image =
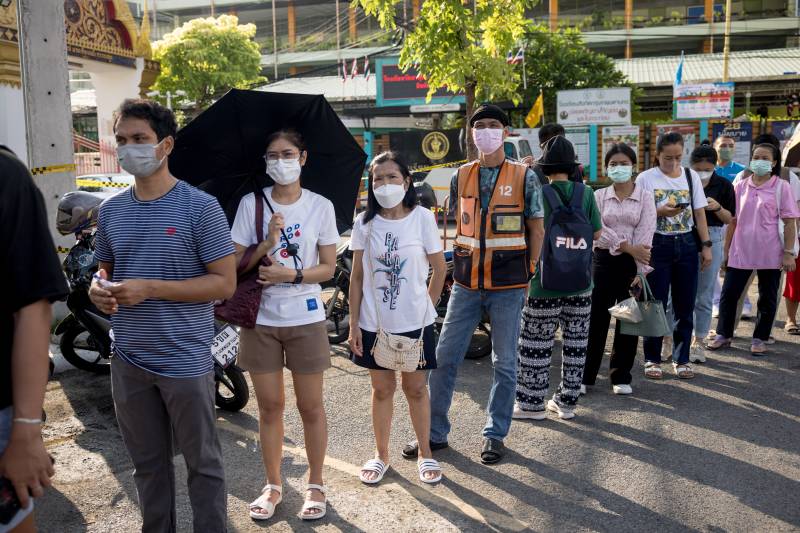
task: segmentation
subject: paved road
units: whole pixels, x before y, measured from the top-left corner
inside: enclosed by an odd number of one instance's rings
[[[604,369],[597,385],[581,401],[576,419],[514,422],[507,444],[511,450],[503,464],[488,468],[477,461],[491,366],[488,359],[465,363],[461,370],[453,408],[454,426],[450,449],[437,453],[445,468],[446,481],[432,488],[418,482],[415,464],[399,457],[400,447],[411,435],[405,403],[398,394],[392,444],[395,460],[382,485],[370,488],[357,481],[358,466],[371,455],[368,376],[336,350],[326,381],[326,403],[332,432],[325,475],[331,502],[328,517],[313,525],[298,520],[305,469],[302,431],[295,408],[286,413],[285,499],[269,524],[256,524],[246,516],[246,506],[263,484],[254,396],[243,413],[219,415],[219,428],[226,461],[230,531],[288,531],[311,528],[320,531],[710,531],[799,531],[800,523],[800,394],[797,382],[800,365],[800,337],[789,338],[776,329],[777,343],[771,356],[756,360],[749,355],[747,339],[738,338],[731,349],[713,356],[706,365],[697,365],[697,379],[681,383],[669,373],[663,382],[644,382],[638,361],[632,397],[613,396]],[[132,468],[117,432],[107,379],[76,370],[61,371],[48,387],[46,441],[58,464],[53,488],[37,505],[37,521],[42,531],[136,531],[140,525],[131,476]],[[179,531],[191,531],[191,518],[181,457],[177,457]],[[742,322],[739,334],[751,332],[752,323]]]

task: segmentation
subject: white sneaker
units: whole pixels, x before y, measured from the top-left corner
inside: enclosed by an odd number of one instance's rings
[[[621,395],[629,395],[633,393],[632,387],[628,384],[621,384],[619,385],[613,385],[612,390],[614,394]]]
[[[713,305],[712,308],[712,318],[718,318],[719,316],[719,306],[717,305]]]
[[[690,346],[690,353],[689,358],[690,362],[695,363],[706,363],[706,347],[699,343],[692,343]]]
[[[538,411],[528,411],[524,410],[515,402],[513,411],[512,415],[512,419],[540,420],[546,419],[546,413],[544,410]]]
[[[750,306],[743,306],[743,308],[741,314],[741,319],[747,320],[752,318],[752,307]]]
[[[575,417],[574,409],[560,406],[552,399],[547,402],[547,410],[557,413],[560,419],[568,420]]]
[[[581,384],[579,394],[582,395],[586,395],[587,391],[587,388],[585,384]]]

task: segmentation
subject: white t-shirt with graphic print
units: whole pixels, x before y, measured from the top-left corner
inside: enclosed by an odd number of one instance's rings
[[[659,167],[654,167],[639,174],[636,178],[636,184],[641,185],[646,190],[653,192],[657,209],[665,205],[674,206],[681,203],[689,203],[689,187],[684,173],[676,178],[669,177],[662,172]],[[692,213],[690,208],[697,209],[705,208],[708,204],[705,195],[702,183],[696,171],[689,169],[692,177],[693,198],[690,205],[674,217],[658,217],[656,233],[664,235],[677,235],[690,232],[693,226]]]
[[[268,254],[271,261],[290,268],[310,268],[318,265],[318,246],[335,245],[340,243],[333,204],[324,197],[303,188],[300,198],[292,205],[281,205],[272,198],[272,186],[264,189],[275,212],[284,215],[286,237],[290,243],[297,243],[299,247],[297,264],[285,251],[287,243],[282,235],[279,244]],[[325,320],[325,311],[321,299],[321,288],[319,284],[300,284],[282,283],[265,287],[257,320],[257,325],[280,327],[304,325]],[[231,232],[233,241],[245,247],[256,243],[255,226],[255,195],[251,193],[241,199]],[[272,215],[265,202],[264,207],[264,238],[268,233],[268,225]]]
[[[364,273],[362,302],[360,307],[359,326],[366,331],[377,332],[376,301],[379,307],[382,329],[390,333],[402,333],[416,330],[434,323],[436,312],[428,294],[427,283],[429,268],[427,255],[441,252],[443,247],[434,213],[423,207],[417,205],[405,218],[391,221],[376,214],[371,223],[363,224],[364,212],[357,217],[352,232],[350,248],[355,251],[366,249],[367,236],[370,231],[370,258],[365,251],[362,261]],[[368,277],[372,275],[372,284]]]

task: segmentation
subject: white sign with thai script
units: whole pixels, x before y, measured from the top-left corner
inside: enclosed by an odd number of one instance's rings
[[[591,125],[629,125],[631,121],[631,89],[627,88],[605,88],[557,91],[557,122],[564,126]]]

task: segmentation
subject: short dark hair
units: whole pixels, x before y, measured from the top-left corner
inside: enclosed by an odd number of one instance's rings
[[[611,158],[615,155],[620,154],[624,155],[630,159],[635,167],[637,163],[637,159],[636,152],[628,145],[624,143],[616,143],[610,147],[605,155],[604,164],[607,167]]]
[[[177,124],[173,112],[168,108],[152,100],[140,99],[125,99],[114,114],[114,131],[116,131],[117,125],[121,119],[130,118],[134,118],[146,120],[160,141],[169,136],[175,137],[177,130]]]
[[[539,141],[540,145],[543,144],[552,138],[559,135],[565,135],[565,130],[563,126],[559,124],[555,123],[548,123],[550,124],[545,124],[539,129],[538,134]]]
[[[661,152],[667,146],[679,144],[678,145],[684,146],[684,140],[681,134],[677,132],[669,132],[660,136],[657,141],[657,152]]]
[[[773,144],[769,143],[760,143],[758,144],[754,144],[751,151],[751,159],[756,149],[763,148],[771,151],[774,161],[772,171],[772,176],[781,176],[781,155],[779,147]]]
[[[691,154],[690,159],[691,164],[706,162],[716,165],[718,160],[718,155],[716,150],[711,146],[707,144],[702,144],[694,149]]]
[[[753,141],[754,145],[763,144],[769,144],[774,146],[780,149],[780,142],[778,138],[774,135],[769,133],[765,133],[757,136]]]
[[[374,158],[369,167],[368,173],[367,196],[367,205],[364,217],[364,223],[371,221],[381,209],[374,194],[373,187],[373,177],[374,169],[379,165],[389,162],[394,162],[398,167],[404,179],[408,181],[409,187],[402,201],[403,205],[412,210],[418,203],[417,196],[413,181],[411,178],[411,173],[406,163],[398,153],[391,151],[385,151]]]
[[[265,150],[275,141],[279,139],[283,139],[294,145],[301,152],[306,151],[306,145],[300,133],[293,129],[289,128],[285,128],[277,131],[269,135],[266,141]]]

